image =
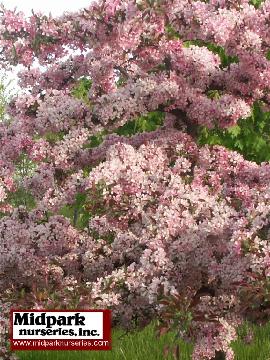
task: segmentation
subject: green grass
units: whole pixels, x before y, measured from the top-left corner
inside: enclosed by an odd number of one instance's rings
[[[58,351],[41,351],[31,352],[27,351],[18,353],[21,360],[82,360],[86,359],[102,360],[160,360],[164,359],[163,354],[163,347],[167,344],[172,344],[174,338],[174,334],[169,334],[165,335],[159,339],[156,338],[154,331],[153,326],[149,326],[143,330],[126,334],[123,331],[117,330],[113,332],[112,347],[112,351]],[[182,351],[185,359],[189,359],[189,355],[191,354],[191,346],[189,345],[183,344]],[[168,357],[169,360],[173,359],[172,357]]]
[[[253,326],[252,328],[254,332],[254,339],[252,343],[248,345],[243,343],[242,341],[238,341],[232,346],[235,351],[236,355],[236,360],[270,360],[270,323],[263,327],[258,327]],[[241,336],[241,329],[240,334]]]
[[[17,353],[21,360],[89,360],[93,359],[96,360],[164,360],[163,349],[166,344],[173,344],[174,334],[172,333],[165,335],[158,340],[155,336],[153,326],[149,326],[142,331],[138,331],[134,333],[125,334],[121,331],[117,330],[113,332],[112,351],[101,351],[97,352],[93,351],[40,351],[32,352],[26,351]],[[244,335],[244,329],[239,331],[240,337],[239,341],[232,345],[236,353],[236,360],[270,360],[270,324],[264,327],[253,327],[255,336],[253,342],[247,346],[241,339]],[[191,360],[192,345],[180,342],[181,360]],[[166,359],[173,360],[172,355]]]

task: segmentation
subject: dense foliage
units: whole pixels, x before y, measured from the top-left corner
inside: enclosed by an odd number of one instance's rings
[[[253,108],[252,114],[253,115],[246,119],[240,119],[235,126],[224,129],[214,128],[216,129],[207,129],[206,127],[202,127],[199,131],[198,142],[202,145],[206,144],[217,145],[222,145],[229,149],[234,150],[242,154],[247,159],[259,163],[270,160],[270,122],[269,120],[270,112],[262,111],[260,104],[255,104]]]
[[[12,306],[49,308],[78,307],[107,307],[113,309],[114,323],[126,326],[144,326],[159,316],[164,327],[176,326],[182,338],[195,341],[193,360],[211,359],[222,354],[228,359],[235,357],[229,343],[236,338],[236,327],[246,319],[259,323],[269,319],[269,291],[270,165],[267,157],[257,157],[259,146],[265,154],[269,145],[266,138],[262,145],[269,115],[261,110],[269,105],[270,69],[270,1],[249,3],[244,0],[219,0],[199,1],[181,0],[157,1],[109,0],[95,3],[77,13],[64,15],[55,19],[37,13],[26,19],[22,13],[2,9],[0,33],[1,49],[0,64],[5,68],[20,64],[26,68],[19,73],[21,92],[8,103],[9,117],[0,123],[0,232],[1,356],[7,359],[13,358],[6,348],[8,309]],[[245,137],[237,138],[242,130],[255,134],[250,147],[245,151]],[[246,159],[237,152],[225,149],[221,144],[246,153]],[[218,136],[212,142],[220,145],[200,145],[211,142],[211,136]]]

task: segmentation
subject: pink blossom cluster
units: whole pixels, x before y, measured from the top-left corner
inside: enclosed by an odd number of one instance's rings
[[[190,295],[190,289],[196,294],[204,287],[209,287],[193,310],[211,315],[215,314],[216,323],[194,320],[192,326],[195,333],[196,344],[193,357],[211,359],[216,351],[225,351],[228,359],[234,358],[228,344],[236,337],[234,329],[243,319],[240,309],[241,282],[252,282],[252,273],[269,276],[269,250],[265,239],[259,232],[269,226],[269,193],[268,164],[259,165],[245,160],[238,154],[219,147],[197,147],[189,136],[172,128],[159,131],[159,135],[136,147],[122,142],[115,143],[107,151],[106,159],[94,168],[87,177],[73,176],[81,188],[88,194],[86,203],[90,209],[93,197],[99,202],[98,213],[90,220],[88,229],[78,231],[63,217],[58,215],[52,216],[47,220],[43,209],[58,210],[43,203],[43,207],[29,213],[21,207],[9,217],[4,217],[0,222],[2,238],[1,269],[9,283],[2,281],[2,291],[8,291],[11,280],[14,287],[29,289],[33,284],[57,291],[72,278],[85,284],[96,306],[113,308],[115,320],[124,325],[135,318],[141,323],[147,323],[160,309],[158,297],[178,293]],[[249,243],[250,251],[244,251],[248,233],[251,239]],[[19,271],[21,275],[19,280],[16,275]],[[63,205],[69,201],[64,198]]]
[[[0,285],[2,290],[8,287],[11,280],[13,285],[19,288],[26,286],[31,288],[33,286],[45,286],[51,276],[53,282],[60,281],[64,271],[61,267],[57,266],[58,261],[62,259],[74,249],[79,241],[79,236],[77,231],[71,227],[68,220],[63,217],[57,216],[51,217],[49,221],[43,223],[40,214],[34,213],[28,214],[23,208],[19,208],[9,217],[4,217],[1,220],[1,229],[2,233],[1,242],[1,256],[0,269],[1,275]]]

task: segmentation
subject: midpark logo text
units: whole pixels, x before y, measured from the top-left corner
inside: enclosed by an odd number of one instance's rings
[[[30,310],[26,311],[18,310],[11,310],[10,316],[11,328],[11,335],[10,337],[12,350],[111,350],[111,310],[67,310],[63,311],[57,310]]]

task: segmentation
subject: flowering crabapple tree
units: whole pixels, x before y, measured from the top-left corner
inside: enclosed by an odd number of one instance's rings
[[[199,126],[226,128],[249,116],[254,103],[268,105],[270,101],[270,63],[268,58],[270,47],[270,0],[256,6],[245,0],[211,0],[207,1],[181,0],[109,0],[89,3],[89,8],[56,18],[33,13],[28,19],[22,13],[2,8],[0,32],[1,51],[0,62],[4,70],[17,65],[24,66],[19,74],[20,94],[12,99],[8,106],[9,120],[0,122],[0,232],[1,356],[6,359],[14,357],[7,349],[9,307],[49,308],[100,307],[113,309],[113,323],[129,327],[144,326],[159,316],[161,334],[174,324],[183,338],[194,341],[192,360],[234,358],[230,343],[237,338],[236,329],[246,319],[260,324],[269,319],[270,233],[270,163],[258,164],[220,146],[197,146]],[[154,118],[157,126],[143,132],[136,131],[143,123],[146,129]],[[24,192],[23,201],[15,201],[17,192]],[[18,176],[18,169],[29,169]]]

